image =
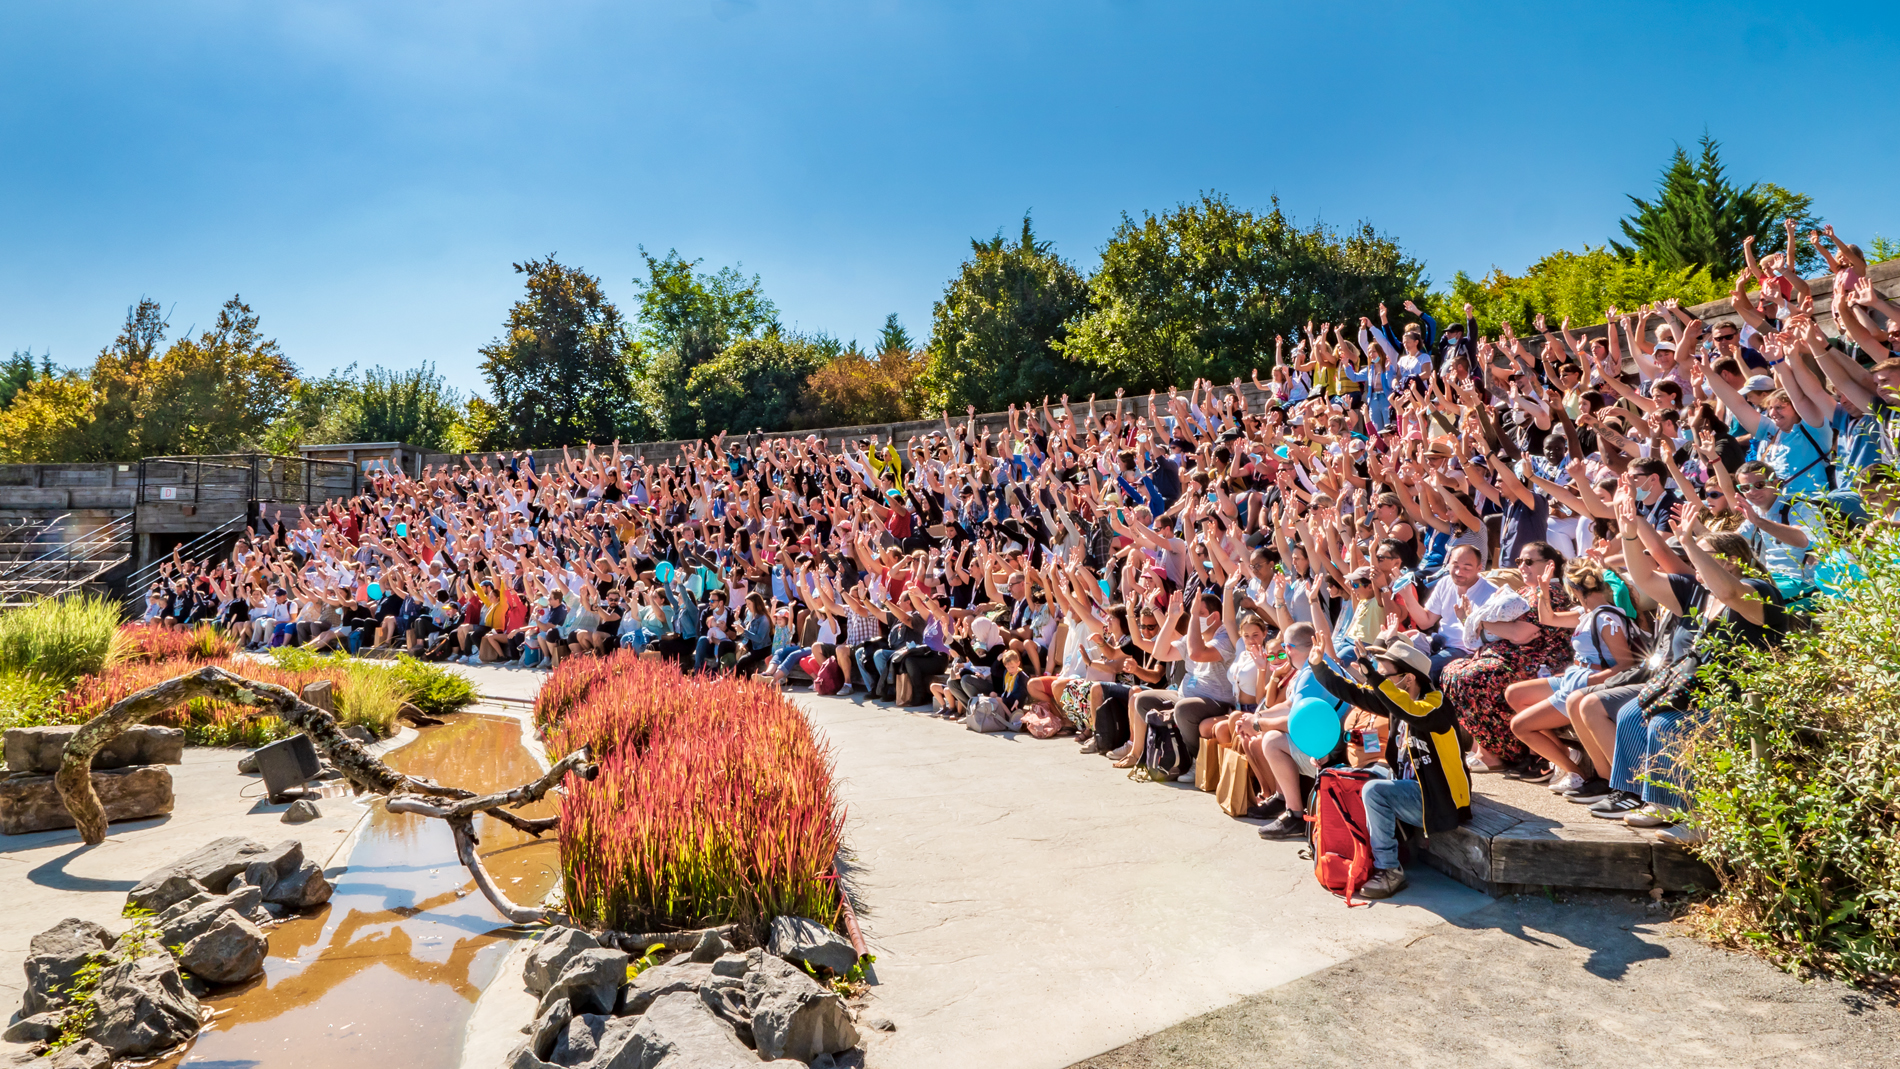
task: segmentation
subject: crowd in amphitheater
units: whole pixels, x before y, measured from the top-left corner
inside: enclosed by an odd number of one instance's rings
[[[1539,337],[1479,336],[1471,318],[1442,324],[1416,307],[1367,309],[1355,322],[1309,324],[1250,389],[1201,381],[1143,397],[1044,400],[1010,410],[1006,427],[950,418],[903,441],[716,435],[661,463],[619,447],[578,447],[540,465],[519,452],[369,477],[365,491],[239,541],[228,561],[176,564],[148,594],[147,619],[228,627],[255,648],[402,649],[421,657],[540,669],[625,648],[697,672],[727,672],[1050,738],[1074,735],[1082,753],[1151,780],[1191,776],[1205,742],[1243,756],[1256,786],[1242,804],[1266,840],[1304,837],[1308,787],[1322,767],[1349,765],[1376,773],[1362,791],[1374,868],[1362,894],[1384,898],[1405,888],[1399,840],[1468,819],[1473,775],[1490,772],[1540,785],[1599,816],[1694,841],[1674,752],[1701,716],[1690,696],[1700,638],[1772,648],[1829,582],[1828,530],[1893,520],[1895,404],[1900,402],[1900,310],[1871,287],[1860,250],[1814,234],[1832,273],[1831,308],[1821,314],[1785,251],[1749,262],[1728,309],[1700,320],[1672,302],[1628,312],[1607,308],[1602,338],[1538,321]],[[1288,723],[1317,700],[1341,720],[1332,753],[1302,753]]]

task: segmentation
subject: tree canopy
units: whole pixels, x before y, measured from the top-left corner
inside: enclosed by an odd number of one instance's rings
[[[632,387],[628,364],[629,330],[616,306],[606,297],[596,277],[561,264],[552,256],[513,265],[525,277],[526,295],[512,305],[505,324],[505,334],[481,349],[482,372],[492,390],[492,402],[506,430],[507,445],[529,448],[614,440],[625,432]]]
[[[961,411],[972,404],[980,411],[995,411],[1014,401],[1082,389],[1092,377],[1092,370],[1060,351],[1071,320],[1087,308],[1088,286],[1073,265],[1054,254],[1050,243],[1035,238],[1030,217],[1025,215],[1018,240],[1010,244],[1000,232],[989,240],[971,240],[972,257],[964,262],[933,309],[934,324],[923,385],[927,409]]]
[[[1209,194],[1159,216],[1146,213],[1139,221],[1126,215],[1103,251],[1102,264],[1089,283],[1090,308],[1057,348],[1134,392],[1187,384],[1200,377],[1222,382],[1271,365],[1276,338],[1289,337],[1309,320],[1338,322],[1383,302],[1425,298],[1421,265],[1366,222],[1342,235],[1319,223],[1302,228],[1283,212],[1276,200],[1265,215],[1239,209],[1219,194]]]
[[[1728,180],[1716,140],[1704,133],[1695,159],[1678,144],[1669,165],[1663,170],[1654,201],[1629,195],[1636,212],[1619,223],[1628,245],[1611,241],[1617,254],[1627,260],[1642,259],[1666,271],[1705,269],[1718,279],[1731,279],[1746,266],[1743,241],[1755,235],[1761,254],[1785,248],[1783,220],[1796,219],[1803,240],[1796,245],[1796,265],[1811,270],[1820,260],[1804,236],[1820,222],[1812,213],[1812,198],[1766,182],[1737,187]]]

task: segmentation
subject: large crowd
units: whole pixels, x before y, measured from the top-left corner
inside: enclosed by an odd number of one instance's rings
[[[1832,312],[1820,315],[1793,264],[1793,225],[1786,250],[1756,259],[1735,282],[1732,313],[1699,320],[1673,302],[1606,314],[1607,335],[1587,338],[1538,319],[1539,337],[1480,336],[1471,317],[1443,325],[1408,302],[1397,317],[1382,305],[1355,322],[1310,324],[1251,389],[1202,381],[1143,398],[1048,399],[1008,411],[1007,427],[950,419],[905,441],[716,435],[666,463],[591,444],[548,464],[504,452],[410,475],[374,471],[364,491],[245,538],[215,567],[178,561],[148,595],[148,619],[218,622],[255,648],[402,649],[423,657],[541,668],[625,648],[696,671],[730,671],[1046,737],[1074,733],[1081,750],[1147,780],[1191,776],[1197,756],[1240,754],[1255,784],[1240,805],[1268,840],[1305,837],[1309,791],[1320,769],[1344,764],[1374,772],[1363,791],[1374,870],[1361,893],[1384,898],[1404,888],[1400,840],[1451,829],[1470,814],[1472,775],[1490,772],[1544,786],[1592,814],[1693,841],[1677,749],[1702,716],[1692,698],[1699,663],[1715,645],[1774,646],[1830,579],[1829,526],[1890,522],[1895,512],[1895,405],[1900,399],[1900,311],[1869,284],[1861,251],[1828,233],[1809,236],[1832,270]],[[1318,700],[1341,721],[1332,753],[1302,753],[1288,724]]]

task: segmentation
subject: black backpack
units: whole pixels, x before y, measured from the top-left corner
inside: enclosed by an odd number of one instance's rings
[[[1188,753],[1174,721],[1171,708],[1149,709],[1145,714],[1146,734],[1143,764],[1170,777],[1176,777],[1188,771],[1193,761],[1193,756]]]

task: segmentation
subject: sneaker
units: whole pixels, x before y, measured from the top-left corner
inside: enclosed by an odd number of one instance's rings
[[[1276,841],[1288,841],[1306,838],[1306,822],[1301,814],[1283,811],[1268,824],[1258,830],[1259,837],[1265,840]]]
[[[836,692],[837,696],[844,696],[850,694],[852,691],[852,685],[849,683],[844,683],[841,687],[839,691]]]
[[[1132,742],[1124,744],[1120,747],[1108,752],[1105,756],[1112,760],[1120,760],[1126,757],[1132,749]]]
[[[1660,830],[1657,834],[1658,839],[1686,847],[1701,845],[1707,841],[1708,833],[1703,829],[1690,824],[1678,823]]]
[[[1490,767],[1476,753],[1466,755],[1465,764],[1469,771],[1476,773],[1486,773],[1495,771]]]
[[[1097,754],[1102,752],[1101,747],[1096,737],[1090,736],[1087,741],[1083,743],[1079,749],[1080,754]]]
[[[1611,795],[1587,810],[1591,816],[1609,820],[1621,821],[1629,814],[1643,808],[1645,804],[1640,797],[1626,792],[1614,791]]]
[[[1506,768],[1503,773],[1504,778],[1512,780],[1521,780],[1527,782],[1541,782],[1552,775],[1552,766],[1540,757],[1531,757],[1518,764]]]
[[[1623,818],[1626,825],[1642,828],[1657,828],[1674,824],[1677,818],[1674,810],[1660,805],[1650,804],[1629,813]]]
[[[1256,803],[1250,806],[1245,816],[1250,819],[1271,820],[1285,811],[1286,807],[1283,797],[1277,792],[1264,801]]]
[[[1369,899],[1387,899],[1408,887],[1408,881],[1402,868],[1376,869],[1365,884],[1361,886],[1358,893],[1362,897]]]
[[[1560,794],[1584,785],[1585,779],[1578,773],[1565,772],[1552,777],[1548,787],[1552,793]]]
[[[1599,777],[1594,777],[1585,781],[1573,789],[1563,792],[1564,799],[1573,804],[1592,805],[1608,797],[1612,790],[1607,781]]]

